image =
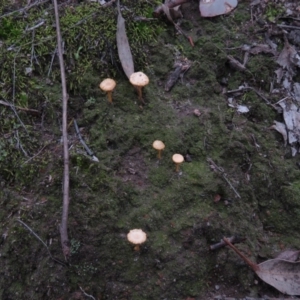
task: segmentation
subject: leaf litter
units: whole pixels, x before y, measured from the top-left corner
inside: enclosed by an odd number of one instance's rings
[[[238,71],[243,72],[247,70],[246,65],[250,55],[266,54],[270,54],[276,57],[276,62],[280,67],[274,72],[277,78],[276,83],[280,86],[277,88],[271,88],[271,93],[285,96],[273,105],[267,98],[262,97],[265,101],[282,114],[283,122],[275,120],[269,129],[274,129],[282,135],[285,147],[288,144],[291,148],[291,153],[294,157],[300,150],[300,115],[299,111],[300,107],[300,83],[294,82],[294,78],[299,70],[300,64],[300,52],[295,46],[290,44],[285,33],[283,33],[284,42],[284,46],[281,52],[277,55],[277,45],[270,39],[269,33],[265,35],[266,40],[266,44],[262,44],[244,45],[238,48],[245,52],[243,64],[241,63],[231,55],[227,55],[227,57],[231,66]],[[228,106],[236,108],[238,112],[243,113],[250,111],[248,107],[237,105],[235,97],[227,98]],[[263,96],[259,92],[258,96]],[[243,89],[239,88],[236,92]]]

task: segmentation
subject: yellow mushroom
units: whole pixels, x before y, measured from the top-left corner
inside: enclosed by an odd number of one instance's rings
[[[139,251],[140,249],[140,245],[146,241],[147,237],[146,233],[142,230],[140,229],[131,229],[127,235],[127,238],[129,242],[135,245],[134,249],[135,251]]]
[[[112,92],[114,89],[116,85],[116,83],[113,79],[107,78],[101,82],[99,86],[102,91],[107,92],[107,96],[110,103],[112,103]]]
[[[154,149],[156,149],[158,152],[158,159],[161,159],[161,153],[164,148],[165,148],[165,144],[161,141],[159,140],[155,140],[152,145]]]
[[[147,75],[142,72],[136,72],[132,74],[131,75],[129,79],[131,84],[137,89],[138,95],[138,99],[142,102],[143,102],[142,93],[142,88],[148,84],[149,83],[149,79]]]
[[[172,159],[176,166],[176,172],[179,172],[179,168],[180,164],[184,161],[184,157],[180,154],[174,154],[172,157]]]

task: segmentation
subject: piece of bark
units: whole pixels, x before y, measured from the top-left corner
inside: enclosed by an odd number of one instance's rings
[[[168,78],[165,85],[165,91],[170,91],[173,86],[174,86],[178,79],[181,73],[182,68],[180,67],[182,66],[178,66],[178,68],[177,66],[173,72],[172,71]]]
[[[164,87],[165,91],[170,91],[177,81],[181,75],[185,73],[190,67],[191,65],[189,61],[187,59],[186,61],[180,62],[175,64],[175,68],[169,75]]]

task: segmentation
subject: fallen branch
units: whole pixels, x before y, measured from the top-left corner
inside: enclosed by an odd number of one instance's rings
[[[59,14],[58,9],[57,0],[53,0],[54,6],[56,25],[57,43],[57,47],[61,73],[62,93],[63,98],[62,101],[62,124],[63,144],[64,162],[63,185],[63,206],[61,223],[60,227],[61,241],[62,248],[66,261],[67,261],[70,255],[70,245],[68,237],[68,221],[69,199],[69,153],[68,144],[67,121],[67,108],[68,96],[67,92],[65,71],[62,47],[62,41],[60,27]]]

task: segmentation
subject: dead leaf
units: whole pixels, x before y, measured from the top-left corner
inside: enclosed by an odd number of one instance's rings
[[[270,45],[264,44],[257,44],[257,45],[250,49],[249,52],[254,55],[256,55],[260,53],[270,53],[274,55],[276,55],[276,51],[269,46]]]
[[[282,69],[281,67],[274,72],[277,76],[277,83],[280,83],[283,77],[284,73],[283,67]]]
[[[199,5],[201,16],[206,17],[212,17],[229,13],[230,12],[237,6],[237,0],[200,0]]]
[[[295,251],[296,250],[286,250],[277,255],[276,259],[280,259],[284,260],[293,261],[293,262],[297,261],[299,256],[300,252],[299,250]]]
[[[287,144],[287,132],[285,124],[277,121],[274,121],[274,125],[271,126],[270,129],[274,129],[280,133],[283,136],[284,142],[285,147]]]
[[[294,262],[286,260],[280,259],[271,259],[259,264],[257,264],[251,261],[244,255],[228,240],[224,238],[225,243],[239,255],[253,270],[263,281],[269,284],[281,292],[288,295],[300,295],[300,262]]]
[[[277,58],[276,62],[285,69],[292,75],[294,75],[294,64],[293,60],[294,60],[297,53],[294,47],[295,46],[290,45],[287,39],[285,39],[285,45],[283,49],[279,55],[278,60]]]
[[[300,83],[294,83],[293,90],[294,97],[297,102],[300,102]]]
[[[293,102],[286,100],[285,101],[281,101],[279,104],[283,110],[283,115],[285,123],[287,128],[288,136],[288,141],[291,146],[292,144],[300,141],[300,114],[299,109]]]
[[[227,55],[227,58],[229,59],[229,63],[231,67],[232,66],[235,69],[239,71],[243,71],[242,72],[246,70],[246,67],[233,57],[231,55]]]
[[[117,4],[118,8],[117,30],[116,34],[118,53],[121,63],[124,71],[129,80],[129,78],[134,71],[134,65],[131,51],[126,32],[125,23],[125,21],[121,13],[119,0]]]

